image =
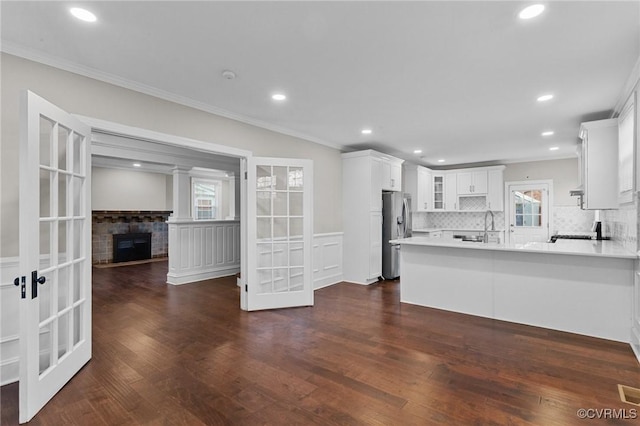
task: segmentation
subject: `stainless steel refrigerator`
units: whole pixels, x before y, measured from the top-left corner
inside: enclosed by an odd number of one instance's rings
[[[412,235],[411,212],[411,199],[409,195],[398,192],[383,192],[383,207],[382,214],[383,218],[382,231],[382,275],[384,279],[394,279],[400,277],[400,244],[389,244],[390,240],[409,237]]]

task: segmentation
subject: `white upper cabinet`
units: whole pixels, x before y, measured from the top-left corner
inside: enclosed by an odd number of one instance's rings
[[[457,211],[457,172],[433,172],[433,194],[432,211]]]
[[[418,209],[414,209],[414,211],[429,211],[432,207],[432,179],[433,179],[431,170],[424,167],[419,167],[417,175],[417,197]]]
[[[444,211],[445,206],[444,196],[445,198],[444,187],[444,174],[440,173],[433,173],[433,200],[432,209],[435,211]]]
[[[618,167],[619,203],[625,203],[633,201],[634,180],[634,147],[636,144],[636,133],[635,123],[636,109],[635,105],[636,97],[636,92],[634,91],[623,108],[618,118]]]
[[[457,195],[482,195],[487,193],[487,183],[488,176],[486,170],[477,170],[467,169],[467,170],[457,172]]]
[[[445,174],[444,187],[444,207],[445,211],[458,211],[457,182],[457,174],[452,172]]]
[[[433,201],[432,196],[432,174],[431,170],[422,166],[412,165],[404,165],[404,186],[405,192],[411,195],[412,201],[412,212],[426,212],[432,210],[432,205]]]
[[[582,141],[581,160],[581,182],[583,191],[582,202],[582,208],[590,210],[601,209],[618,209],[618,199],[619,191],[617,170],[618,166],[618,119],[608,119],[586,123],[582,123],[580,133]]]
[[[504,180],[503,175],[504,165],[499,168],[488,170],[488,177],[487,181],[488,186],[487,191],[487,209],[494,211],[504,211]]]
[[[446,212],[469,211],[482,211],[486,208],[495,211],[504,211],[504,191],[503,172],[506,166],[493,166],[477,168],[437,171],[415,165],[405,165],[404,169],[405,185],[405,192],[411,194],[413,203],[412,212]],[[463,197],[477,197],[481,199],[472,203],[465,203],[468,198]]]
[[[403,160],[387,156],[381,156],[382,164],[382,190],[389,191],[402,191],[402,166]]]

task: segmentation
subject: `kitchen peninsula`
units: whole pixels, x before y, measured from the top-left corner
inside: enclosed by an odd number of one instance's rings
[[[611,241],[559,240],[555,243],[504,244],[467,242],[438,238],[416,237],[393,241],[401,245],[401,302],[558,330],[629,343],[631,335],[633,282],[636,254]]]

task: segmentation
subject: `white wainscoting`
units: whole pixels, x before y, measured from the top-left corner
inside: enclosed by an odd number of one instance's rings
[[[0,323],[0,385],[4,385],[18,380],[19,370],[19,310],[20,288],[13,285],[14,280],[19,274],[19,258],[16,257],[0,259],[0,310],[1,314]]]
[[[314,289],[318,289],[324,287],[343,281],[343,232],[334,232],[336,233],[315,234],[313,238],[313,275]]]
[[[189,283],[219,277],[233,275],[240,271],[240,221],[190,221],[188,222],[169,222],[169,270],[167,276],[167,283],[176,285]]]

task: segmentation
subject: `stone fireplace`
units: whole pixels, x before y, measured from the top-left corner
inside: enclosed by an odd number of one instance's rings
[[[168,257],[168,226],[166,222],[172,211],[112,211],[92,211],[92,264],[106,264],[114,262],[114,235],[135,234],[150,234],[150,258],[157,258]]]

